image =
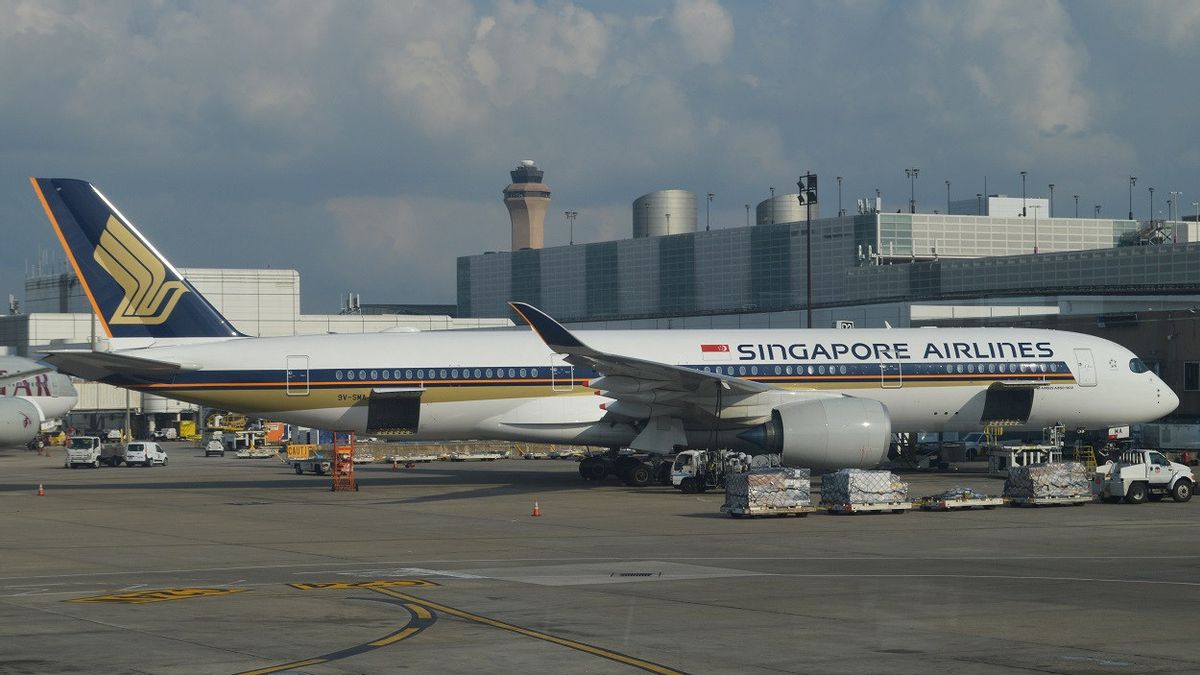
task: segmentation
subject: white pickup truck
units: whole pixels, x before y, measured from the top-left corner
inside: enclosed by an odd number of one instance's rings
[[[1192,497],[1195,481],[1191,468],[1182,464],[1171,462],[1158,450],[1135,449],[1122,452],[1116,461],[1110,461],[1099,467],[1094,480],[1094,490],[1101,500],[1110,503],[1124,502],[1131,504],[1139,504],[1151,500],[1157,501],[1168,495],[1176,502],[1187,502]]]

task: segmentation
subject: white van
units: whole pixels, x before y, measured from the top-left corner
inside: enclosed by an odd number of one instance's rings
[[[167,454],[158,443],[146,441],[127,443],[124,460],[127,466],[139,465],[148,467],[154,464],[166,465],[168,461]]]

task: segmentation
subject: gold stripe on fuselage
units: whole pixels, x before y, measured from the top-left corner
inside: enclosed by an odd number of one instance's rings
[[[155,385],[137,388],[143,391],[198,404],[232,410],[249,410],[266,413],[305,410],[347,408],[366,405],[374,387],[396,387],[392,384],[330,388],[313,385],[306,394],[289,394],[283,384],[263,382],[263,388],[246,388],[248,384],[212,383],[199,388],[188,385]],[[421,392],[421,404],[502,400],[514,400],[549,397],[596,395],[595,390],[579,385],[569,390],[557,390],[548,385],[536,386],[497,385],[493,386],[441,386],[412,389]],[[857,393],[872,391],[898,391],[931,388],[960,387],[985,388],[995,380],[918,381],[890,382],[900,386],[881,387],[879,380],[863,382],[775,383],[778,388],[788,391],[814,391],[851,390]],[[1048,380],[1045,384],[1076,385],[1076,379]],[[1030,383],[1043,383],[1040,379]]]

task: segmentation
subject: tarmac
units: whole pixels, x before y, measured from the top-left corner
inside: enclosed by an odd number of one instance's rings
[[[894,514],[811,515],[806,518],[734,519],[719,513],[722,494],[685,495],[666,487],[635,488],[580,480],[574,462],[560,460],[422,464],[393,471],[391,464],[358,465],[359,492],[330,492],[330,477],[298,476],[276,459],[207,458],[191,444],[172,443],[167,466],[65,470],[59,448],[46,458],[24,450],[0,450],[0,673],[477,673],[482,672],[655,673],[1127,673],[1200,672],[1200,654],[1191,651],[1195,601],[1200,597],[1200,501]],[[1003,485],[972,464],[953,474],[902,474],[915,497],[960,485],[999,495]]]

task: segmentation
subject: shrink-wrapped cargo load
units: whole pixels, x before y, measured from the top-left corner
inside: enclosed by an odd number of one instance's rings
[[[908,484],[890,472],[855,469],[843,469],[835,473],[825,475],[822,480],[821,493],[821,501],[828,504],[869,504],[906,502],[908,497]]]
[[[1091,485],[1087,477],[1085,464],[1078,462],[1058,462],[1010,467],[1004,490],[1004,497],[1016,499],[1054,499],[1091,497]]]
[[[724,508],[728,510],[754,511],[764,509],[784,509],[809,506],[811,502],[810,483],[810,472],[807,468],[757,468],[747,472],[729,474],[726,479],[726,502]]]

